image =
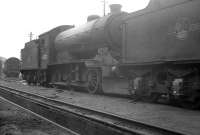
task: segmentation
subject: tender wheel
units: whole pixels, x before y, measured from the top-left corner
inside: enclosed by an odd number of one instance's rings
[[[87,91],[92,94],[96,93],[100,93],[101,92],[100,88],[101,84],[101,74],[99,70],[97,69],[91,69],[88,71],[87,80]]]

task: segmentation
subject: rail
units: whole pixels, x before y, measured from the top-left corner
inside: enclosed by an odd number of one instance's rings
[[[55,99],[53,99],[39,95],[29,93],[22,91],[9,87],[4,86],[0,86],[0,95],[8,100],[17,104],[20,106],[29,110],[48,119],[49,120],[54,122],[61,126],[71,130],[79,134],[88,135],[125,135],[164,135],[182,135],[182,133],[179,133],[158,127],[153,126],[149,125],[126,118],[106,112],[101,111],[76,105],[69,103],[62,102]]]

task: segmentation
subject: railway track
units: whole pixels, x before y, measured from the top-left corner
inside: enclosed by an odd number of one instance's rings
[[[135,121],[113,114],[87,108],[68,103],[61,102],[54,99],[25,92],[9,87],[4,86],[0,86],[0,95],[10,101],[15,103],[22,107],[27,109],[32,112],[37,114],[57,124],[78,134],[89,135],[103,135],[107,134],[112,135],[120,135],[124,134],[129,135],[133,134],[136,135],[182,135],[174,131],[170,131],[166,129],[162,129],[162,128],[149,125],[139,122]]]
[[[18,132],[24,135],[27,134],[35,134],[39,135],[41,132],[41,135],[44,133],[60,135],[66,134],[64,135],[77,135],[77,134],[70,130],[63,127],[54,122],[50,121],[47,119],[38,115],[33,112],[31,112],[28,110],[19,106],[16,104],[0,96],[0,133],[2,135],[12,134],[12,135],[16,133],[14,132]],[[1,113],[2,114],[4,115],[1,116]]]

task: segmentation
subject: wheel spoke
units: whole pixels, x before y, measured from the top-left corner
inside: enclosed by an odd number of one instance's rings
[[[99,88],[99,79],[98,70],[92,70],[88,72],[88,88],[87,88],[89,93],[93,93],[91,94],[96,93],[97,93]]]

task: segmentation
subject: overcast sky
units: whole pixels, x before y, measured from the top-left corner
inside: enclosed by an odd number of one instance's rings
[[[103,14],[103,5],[102,0],[0,0],[0,19],[1,17],[0,24],[0,56],[7,58],[12,57],[16,57],[20,58],[20,51],[24,46],[25,42],[29,41],[28,33],[33,32],[33,38],[35,38],[39,35],[57,26],[61,25],[65,25],[69,24],[70,25],[74,24],[76,26],[86,23],[86,19],[88,15],[95,14],[102,16]],[[122,9],[123,11],[132,12],[143,8],[147,6],[149,0],[107,0],[106,9],[106,13],[110,12],[109,11],[108,5],[113,3],[122,4],[123,8]]]

